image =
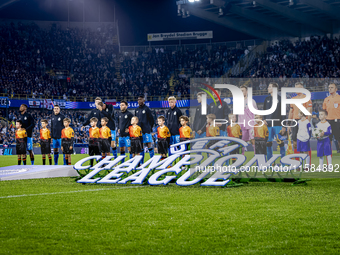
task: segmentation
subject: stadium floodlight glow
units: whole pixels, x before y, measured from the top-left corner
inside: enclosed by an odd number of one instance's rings
[[[219,13],[218,14],[219,16],[223,16],[224,15],[222,7],[219,8]]]
[[[187,0],[191,3],[195,2],[195,0]]]
[[[182,18],[186,18],[186,12],[184,8],[182,8]]]
[[[177,15],[180,16],[182,15],[181,10],[182,8],[180,4],[178,6]]]

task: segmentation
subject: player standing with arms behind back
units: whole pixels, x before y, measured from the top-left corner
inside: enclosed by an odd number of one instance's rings
[[[69,126],[71,122],[72,121],[68,118],[65,118],[63,122],[65,127],[62,131],[62,135],[61,136],[62,140],[62,144],[61,148],[64,154],[68,165],[71,165],[71,154],[73,154],[74,133],[73,129],[70,127]]]
[[[125,155],[125,149],[127,146],[130,153],[131,151],[131,141],[129,135],[129,127],[131,124],[131,119],[133,116],[133,114],[127,110],[129,104],[125,101],[121,101],[120,106],[120,112],[118,112],[118,127],[119,139],[120,155]]]
[[[92,156],[96,155],[100,155],[99,147],[100,131],[98,127],[97,128],[98,119],[94,117],[90,119],[90,123],[91,127],[89,130],[89,155]],[[93,165],[93,159],[91,159],[90,162],[91,168]]]
[[[49,160],[49,164],[52,165],[51,149],[50,145],[51,143],[51,139],[50,130],[47,128],[48,122],[46,119],[42,119],[44,120],[41,120],[41,126],[42,128],[40,130],[40,142],[41,150],[43,165],[46,165],[46,153],[48,156]]]
[[[322,130],[322,131],[319,138],[318,136],[317,149],[317,157],[319,157],[319,168],[324,169],[324,156],[326,156],[327,162],[327,166],[329,170],[333,170],[332,161],[332,151],[331,142],[329,137],[332,135],[332,131],[330,123],[326,121],[327,115],[327,111],[323,110],[319,110],[319,116],[320,122],[316,124],[316,129],[318,130]]]
[[[113,105],[109,105],[105,104],[101,101],[100,103],[99,101],[96,107],[100,111],[101,117],[101,118],[105,117],[109,120],[107,124],[107,127],[110,128],[111,132],[111,139],[112,137],[111,144],[112,152],[114,157],[116,158],[117,156],[116,139],[116,135],[114,115],[114,109]]]
[[[22,128],[22,122],[19,120],[17,120],[16,123],[16,129],[17,129],[15,133],[16,139],[16,153],[18,156],[18,165],[21,165],[21,160],[23,161],[23,165],[26,165],[26,155],[27,137],[26,129]]]
[[[213,102],[210,104],[207,110],[208,112],[208,114],[214,114],[216,119],[219,119],[228,120],[228,117],[230,113],[230,110],[226,102],[224,101],[222,101],[222,105],[218,102],[216,106],[214,102]],[[220,130],[220,135],[223,136],[227,136],[227,131],[226,124],[220,124],[216,123],[216,126],[218,126]],[[219,96],[221,96],[221,90],[219,89],[215,89]],[[213,94],[215,100],[218,100],[218,98],[216,94],[214,92],[214,96]]]
[[[154,118],[153,118],[151,110],[145,104],[145,99],[142,95],[138,97],[138,102],[139,106],[135,111],[135,116],[138,117],[139,122],[138,123],[142,130],[142,137],[143,141],[142,142],[148,146],[150,157],[151,159],[154,155],[154,151],[152,147],[152,135],[151,135],[153,124],[154,126]],[[141,153],[139,153],[143,156],[142,161],[143,163],[144,161],[144,147]]]
[[[195,111],[194,119],[193,124],[193,133],[195,138],[204,138],[206,134],[205,132],[206,120],[206,116],[204,115],[202,115],[201,107],[202,97],[204,94],[206,97],[206,93],[202,92],[198,92],[200,93],[197,93],[197,100],[199,104],[196,108]]]
[[[33,141],[32,136],[33,130],[35,125],[33,117],[28,113],[27,114],[28,107],[26,104],[22,104],[19,109],[20,113],[18,117],[18,121],[19,119],[22,123],[22,128],[24,128],[26,130],[27,134],[27,149],[29,152],[32,166],[33,164],[34,166],[34,160],[33,145]]]
[[[65,118],[65,116],[60,113],[60,107],[59,105],[55,105],[53,111],[51,119],[51,136],[53,140],[52,146],[54,151],[54,159],[55,165],[58,165],[59,153],[59,148],[61,148],[61,135],[63,128],[64,130],[64,126],[63,122]],[[67,163],[64,154],[64,165],[68,164]]]
[[[168,98],[168,100],[170,108],[167,112],[166,116],[166,120],[167,126],[170,132],[171,137],[170,138],[170,145],[175,144],[180,142],[180,135],[179,130],[181,126],[180,121],[180,117],[183,115],[181,111],[176,105],[176,98],[172,96]]]

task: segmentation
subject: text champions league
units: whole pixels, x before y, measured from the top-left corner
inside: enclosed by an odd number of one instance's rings
[[[85,158],[76,163],[74,167],[78,172],[84,170],[92,170],[77,182],[82,183],[113,184],[127,184],[128,182],[141,185],[146,179],[149,185],[166,185],[174,179],[177,179],[176,184],[180,186],[187,186],[194,185],[198,183],[202,186],[225,186],[230,180],[234,176],[240,172],[247,172],[254,166],[260,171],[266,171],[269,169],[276,172],[282,172],[293,171],[299,169],[308,155],[306,154],[292,154],[285,156],[280,159],[281,166],[271,168],[275,161],[280,158],[280,154],[276,154],[267,161],[265,155],[255,155],[245,164],[247,157],[241,154],[237,154],[229,155],[232,151],[236,150],[241,146],[249,145],[241,139],[229,137],[211,137],[190,140],[171,145],[170,149],[171,155],[162,161],[160,156],[154,156],[145,163],[141,163],[142,156],[137,156],[123,163],[126,156],[119,156],[114,159],[113,156],[108,156],[92,167],[88,166],[83,166],[83,164],[91,159],[101,160],[101,156],[93,156]],[[98,174],[103,171],[109,172],[105,177],[99,177]],[[232,159],[237,160],[228,166],[227,162]],[[207,147],[208,143],[214,141],[213,145]],[[187,150],[189,143],[192,149]]]

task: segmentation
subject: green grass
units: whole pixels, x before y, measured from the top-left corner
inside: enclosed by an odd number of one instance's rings
[[[0,254],[156,254],[160,253],[169,254],[247,254],[251,253],[268,254],[340,254],[340,195],[339,191],[340,179],[314,179],[305,186],[293,186],[289,183],[252,183],[236,188],[201,187],[197,185],[186,187],[179,187],[175,185],[159,186],[107,185],[80,184],[75,182],[75,178],[53,178],[49,179],[0,181]],[[0,165],[10,164],[11,159],[16,164],[16,156],[1,156]],[[85,156],[75,155],[75,160]]]

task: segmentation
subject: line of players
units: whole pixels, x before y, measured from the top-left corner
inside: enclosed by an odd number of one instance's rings
[[[242,117],[232,115],[226,102],[222,101],[222,105],[210,104],[208,108],[209,115],[205,116],[201,115],[201,106],[196,108],[193,126],[193,134],[181,137],[180,128],[182,112],[176,105],[176,98],[172,97],[168,99],[170,108],[163,120],[167,125],[169,132],[166,136],[164,132],[157,132],[161,152],[165,152],[165,141],[169,144],[177,143],[183,138],[213,136],[228,136],[241,138],[252,143],[256,154],[266,154],[268,158],[272,158],[272,143],[275,138],[281,148],[280,152],[283,157],[285,153],[284,142],[287,138],[287,134],[291,132],[294,146],[294,152],[310,152],[309,142],[311,135],[310,116],[304,116],[295,105],[291,105],[288,119],[295,119],[299,124],[290,130],[286,130],[281,125],[281,99],[279,95],[277,108],[273,114],[267,116],[263,121],[261,116],[255,116],[249,111],[246,86],[241,86],[244,95],[245,105],[245,113]],[[154,121],[151,111],[145,104],[144,96],[139,96],[138,101],[139,106],[135,111],[136,120],[139,125],[141,135],[140,139],[134,139],[136,135],[131,135],[129,128],[133,114],[127,110],[128,105],[125,101],[121,101],[118,121],[119,145],[121,154],[125,154],[125,146],[131,151],[131,144],[131,140],[139,140],[141,144],[147,145],[151,158],[154,154],[151,134]],[[340,142],[340,96],[336,94],[337,88],[335,84],[329,84],[329,90],[330,96],[324,100],[323,108],[317,128],[323,131],[318,143],[318,155],[321,163],[324,156],[331,156],[331,139],[333,134],[336,140]],[[113,106],[104,104],[100,98],[95,98],[96,109],[92,110],[82,129],[92,121],[94,117],[101,120],[99,127],[103,126],[101,118],[105,118],[109,132],[105,133],[99,138],[108,139],[113,152],[113,156],[118,156],[115,143],[116,137]],[[62,137],[62,131],[64,127],[64,117],[60,112],[60,107],[55,106],[51,122],[55,165],[58,161],[58,149],[62,147],[62,139],[72,139],[72,137]],[[30,154],[32,164],[34,164],[34,157],[32,149],[32,130],[34,126],[33,118],[27,112],[27,105],[22,105],[19,109],[21,113],[19,119],[27,131],[27,148]],[[270,109],[272,105],[272,99],[273,87],[279,88],[277,83],[270,83],[268,87],[269,96],[265,99],[264,110]],[[215,118],[233,120],[233,122],[244,123],[240,125],[227,126],[223,124],[212,125]],[[144,158],[144,151],[142,145],[132,154],[140,153]],[[256,124],[254,128],[247,125],[250,119],[256,119]],[[311,112],[313,103],[309,100],[304,106]],[[201,97],[204,92],[199,92],[196,99],[201,103]],[[41,130],[41,141],[48,139]],[[70,162],[70,154],[64,153],[65,159]],[[273,121],[271,126],[266,122],[273,119],[278,119],[278,121]],[[305,94],[298,94],[295,98],[304,98]],[[162,129],[165,124],[161,125],[162,118],[157,121]],[[295,87],[303,87],[302,83],[296,83]],[[327,157],[329,165],[332,158]],[[90,131],[90,138],[98,138],[93,136]],[[253,99],[253,105],[256,109],[256,103]],[[102,156],[107,155],[106,149]],[[220,96],[221,91],[216,89]],[[23,135],[18,133],[18,138]],[[167,153],[162,153],[165,158]],[[306,162],[311,162],[309,157]],[[244,147],[241,152],[244,153]]]
[[[152,143],[152,136],[151,132],[154,125],[154,120],[150,109],[146,106],[144,96],[139,96],[138,101],[139,106],[135,111],[135,117],[131,112],[127,111],[128,104],[125,100],[120,103],[121,110],[118,114],[118,122],[119,144],[121,155],[125,155],[125,146],[133,155],[140,155],[144,156],[143,144],[147,145],[151,158],[154,154]],[[110,154],[111,148],[114,157],[117,157],[115,124],[114,119],[114,109],[112,105],[107,105],[102,102],[101,98],[96,98],[95,102],[96,108],[92,110],[87,119],[83,124],[81,131],[89,124],[91,125],[89,132],[89,149],[90,155],[98,155],[100,154],[104,157]],[[51,150],[50,145],[52,139],[52,144],[54,152],[54,161],[57,166],[59,157],[59,149],[63,150],[64,158],[64,164],[71,164],[71,154],[73,154],[74,132],[70,125],[71,120],[60,113],[60,107],[55,104],[51,119],[51,131],[47,128],[48,120],[41,120],[41,128],[40,132],[41,150],[44,165],[46,162],[46,154],[48,157],[50,165],[52,164]],[[164,122],[158,130],[159,146],[159,152],[166,158],[167,152],[168,144],[176,143],[183,139],[190,139],[192,133],[190,128],[184,122],[188,123],[188,117],[182,115],[182,113],[176,105],[176,99],[172,96],[169,100],[170,108],[165,120],[164,116],[158,118],[158,123]],[[16,136],[17,144],[18,164],[26,164],[26,150],[28,150],[31,156],[31,164],[34,165],[34,159],[32,139],[32,131],[34,127],[34,121],[31,115],[27,112],[28,106],[23,103],[19,110],[21,114],[16,123]],[[165,121],[169,123],[168,127],[164,126]],[[179,126],[182,121],[183,127]]]

